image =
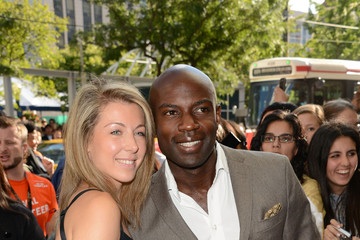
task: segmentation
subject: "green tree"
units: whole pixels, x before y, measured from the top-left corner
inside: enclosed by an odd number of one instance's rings
[[[82,32],[77,32],[75,39],[62,49],[60,51],[62,58],[59,65],[58,69],[63,70],[72,71],[76,71],[83,74],[85,80],[88,79],[90,74],[99,75],[105,71],[107,67],[107,63],[103,61],[103,49],[93,43],[92,38]],[[56,78],[52,80],[55,86],[57,93],[62,93],[60,99],[67,104],[68,102],[68,98],[67,94],[68,88],[68,84],[67,79],[60,78]],[[76,84],[77,87],[80,87],[82,83],[81,79],[77,79]]]
[[[31,67],[47,65],[54,68],[58,67],[59,59],[58,48],[56,45],[60,33],[66,29],[66,20],[58,17],[38,0],[31,1],[27,0],[18,0],[10,1],[0,0],[0,74],[5,75],[10,75],[19,74],[20,67]]]
[[[282,55],[286,47],[282,41],[282,35],[285,30],[282,13],[286,6],[286,0],[275,1],[271,0],[245,0],[241,1],[233,0],[222,0],[218,1],[204,0],[149,0],[145,1],[133,0],[102,0],[97,2],[108,5],[110,16],[110,24],[103,26],[97,31],[97,40],[105,46],[106,59],[111,60],[119,59],[123,53],[136,49],[141,49],[144,55],[156,62],[156,72],[152,73],[157,76],[165,68],[176,63],[185,63],[200,68],[209,74],[216,84],[220,95],[232,93],[239,80],[246,82],[250,62],[262,58]]]
[[[360,11],[360,2],[356,0],[349,0],[345,1],[339,0],[335,0],[331,1],[327,1],[323,4],[317,5],[316,9],[318,13],[314,14],[309,14],[308,20],[318,22],[318,24],[307,24],[312,37],[306,44],[307,54],[310,57],[337,59],[360,60],[360,29],[359,31],[360,23],[359,19]],[[329,24],[343,25],[336,27],[328,25]],[[358,28],[356,29],[346,27],[348,26]]]
[[[66,31],[67,20],[57,17],[45,4],[44,6],[40,0],[16,0],[12,1],[0,0],[0,75],[17,76],[23,76],[20,68],[34,67],[47,68],[57,68],[61,60],[61,56],[58,51],[57,42],[61,32]],[[55,97],[57,94],[53,81],[39,77],[24,76],[33,82],[35,86],[33,90],[38,95]],[[12,89],[15,100],[19,101],[20,90],[13,85]],[[19,107],[15,105],[15,110]]]
[[[59,68],[64,70],[84,72],[85,73],[91,73],[97,75],[101,74],[106,70],[107,66],[107,62],[103,62],[103,48],[99,46],[94,43],[93,37],[90,33],[78,32],[75,36],[74,40],[68,44],[65,48],[61,49],[60,52],[63,58],[60,64]]]

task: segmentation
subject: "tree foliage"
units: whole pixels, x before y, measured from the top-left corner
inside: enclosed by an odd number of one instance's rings
[[[360,12],[360,2],[356,0],[349,0],[345,1],[339,0],[335,0],[331,1],[327,1],[323,4],[317,5],[316,9],[318,13],[309,15],[308,19],[314,21],[319,22],[319,24],[309,24],[308,27],[312,37],[306,45],[309,57],[339,59],[360,60],[360,30],[359,32],[360,22],[359,18]],[[331,24],[344,25],[342,26],[336,27],[322,25],[323,23],[327,24]],[[344,26],[357,27],[357,29],[346,28]]]
[[[156,62],[156,69],[155,76],[161,73],[165,68],[178,63],[185,63],[199,68],[207,72],[217,85],[220,95],[232,93],[239,80],[246,82],[250,62],[266,57],[281,56],[286,48],[282,40],[282,35],[285,30],[282,13],[286,6],[286,0],[275,1],[271,0],[222,0],[218,1],[208,0],[149,0],[145,1],[135,0],[102,0],[97,1],[108,6],[110,15],[110,24],[104,25],[97,32],[97,40],[104,46],[107,60],[115,60],[121,58],[122,54],[134,49],[141,49],[144,54]]]
[[[8,75],[18,73],[20,67],[39,66],[46,64],[53,67],[58,67],[57,41],[59,34],[66,29],[66,20],[62,19],[57,16],[38,0],[31,1],[27,0],[21,0],[8,1],[0,0],[0,74]]]
[[[47,5],[43,5],[41,0],[18,0],[10,1],[0,0],[0,75],[17,76],[22,76],[21,68],[33,67],[48,68],[58,68],[61,57],[58,51],[57,42],[61,32],[66,31],[66,20],[58,17],[53,12],[48,9]],[[55,97],[57,94],[54,83],[50,80],[39,77],[26,76],[34,83],[34,90],[36,95]],[[19,101],[20,90],[13,84],[12,89],[15,100]]]
[[[107,67],[107,63],[103,61],[103,49],[99,46],[95,44],[92,36],[83,32],[77,32],[76,36],[72,42],[64,48],[60,50],[63,59],[60,63],[59,68],[64,70],[75,71],[82,71],[86,73],[90,73],[98,75],[105,71]]]

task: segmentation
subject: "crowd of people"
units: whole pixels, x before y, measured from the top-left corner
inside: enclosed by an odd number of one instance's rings
[[[94,79],[81,87],[70,110],[67,122],[62,129],[54,128],[53,123],[44,123],[40,126],[33,122],[0,115],[0,219],[10,219],[7,225],[0,224],[0,235],[5,233],[18,239],[188,239],[294,239],[315,240],[345,239],[360,240],[360,172],[359,163],[360,139],[357,124],[357,107],[351,102],[341,99],[330,101],[323,106],[313,104],[295,105],[287,102],[286,94],[276,87],[274,94],[275,102],[268,106],[263,113],[254,136],[249,144],[242,129],[234,122],[223,119],[212,80],[203,71],[188,65],[179,64],[169,68],[154,81],[147,100],[131,84]],[[61,175],[55,174],[51,160],[36,149],[40,141],[63,136],[66,156],[60,167]],[[60,186],[51,184],[55,177]],[[59,194],[57,199],[55,186]]]

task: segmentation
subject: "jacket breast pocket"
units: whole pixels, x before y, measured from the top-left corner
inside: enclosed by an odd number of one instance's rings
[[[282,239],[282,236],[284,224],[286,220],[286,216],[285,211],[282,209],[277,213],[278,214],[267,219],[262,219],[256,222],[256,226],[253,226],[253,238],[251,239]]]

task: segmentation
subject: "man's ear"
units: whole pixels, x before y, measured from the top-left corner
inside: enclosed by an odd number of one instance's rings
[[[217,124],[220,124],[221,118],[221,107],[222,106],[218,105],[216,107],[216,120]]]
[[[27,142],[24,142],[23,145],[23,149],[25,152],[28,148],[29,147]]]
[[[26,142],[22,144],[22,148],[24,156],[26,156],[26,155],[28,151],[28,147],[29,147],[27,143],[28,142]]]

